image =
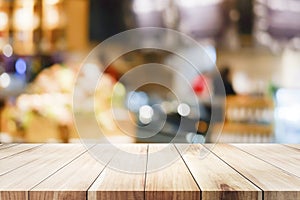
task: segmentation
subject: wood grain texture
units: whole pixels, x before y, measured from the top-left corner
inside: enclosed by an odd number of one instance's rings
[[[171,199],[175,200],[186,199],[200,199],[204,200],[211,199],[239,199],[243,200],[258,199],[268,200],[272,199],[300,199],[299,156],[300,152],[299,145],[290,146],[277,144],[226,144],[206,145],[194,144],[189,146],[180,144],[141,144],[119,145],[114,148],[110,145],[103,145],[89,146],[89,153],[81,144],[60,144],[28,145],[19,144],[5,148],[0,148],[0,155],[4,158],[0,159],[0,200],[75,200],[129,199],[136,200],[143,199],[150,200]],[[128,171],[135,172],[140,173],[128,173]]]
[[[12,156],[13,155],[21,153],[30,149],[36,148],[42,145],[34,144],[23,144],[21,145],[13,145],[3,149],[1,149],[0,154],[0,159],[1,159]]]
[[[0,196],[4,196],[11,195],[10,200],[23,200],[24,194],[27,200],[29,190],[34,187],[42,181],[73,160],[81,154],[87,150],[81,145],[66,145],[52,144],[48,146],[55,150],[53,153],[40,155],[40,158],[18,168],[8,173],[1,176],[0,183]],[[14,196],[14,192],[16,192],[17,196]],[[3,200],[8,198],[2,198]]]
[[[1,144],[0,146],[0,150],[3,149],[7,148],[18,145],[19,144],[13,143],[9,143],[11,144]]]
[[[151,144],[149,147],[148,161],[147,170],[146,185],[145,189],[146,195],[145,193],[146,200],[154,199],[159,200],[169,199],[176,200],[181,200],[185,199],[194,200],[200,200],[200,191],[192,176],[189,171],[187,167],[181,158],[177,150],[174,145],[155,144]],[[178,158],[174,160],[168,160],[171,158]],[[156,169],[160,168],[160,170]]]
[[[5,192],[0,192],[0,200],[12,200],[10,199],[15,200],[28,200],[28,197],[25,191],[7,191]]]
[[[267,144],[269,145],[263,144],[232,144],[236,147],[252,155],[273,165],[279,168],[295,175],[296,177],[297,175],[300,179],[300,149],[295,149],[287,147],[282,145],[276,144]]]
[[[212,150],[215,154],[227,163],[244,176],[257,186],[264,191],[263,195],[264,200],[283,199],[281,200],[290,199],[300,199],[300,180],[299,178],[280,169],[247,153],[242,151],[235,147],[227,144],[217,144]]]
[[[188,149],[185,148],[187,147],[181,148],[181,145],[176,145],[189,169],[191,172],[201,190],[201,200],[209,200],[228,199],[235,200],[240,199],[247,200],[258,199],[262,199],[262,194],[261,190],[254,185],[213,154],[211,153],[207,154],[207,156],[203,158],[200,157],[200,153],[208,150],[200,144],[198,145],[189,145]]]
[[[95,182],[91,187],[88,192],[88,200],[106,200],[108,199],[113,200],[124,200],[128,199],[133,200],[137,200],[144,199],[144,191],[145,177],[147,161],[147,155],[148,145],[144,144],[136,144],[132,145],[119,145],[120,150],[118,152],[100,175]],[[136,171],[140,173],[132,173]],[[128,154],[123,152],[128,152]]]
[[[43,181],[31,190],[29,193],[30,200],[49,199],[62,200],[66,199],[71,200],[86,200],[87,195],[87,191],[104,168],[106,164],[102,164],[90,155],[89,152],[86,152],[80,156],[69,164],[65,166],[48,178]],[[93,147],[91,150],[97,151],[100,155],[107,156],[106,151],[113,152],[104,145],[100,147],[98,146]],[[109,161],[114,154],[109,154],[112,156],[107,160]]]
[[[300,144],[283,144],[286,146],[293,148],[300,149]]]
[[[51,153],[57,151],[52,148],[46,147],[41,146],[43,145],[37,145],[37,147],[35,148],[31,148],[17,154],[0,159],[0,175],[3,175],[29,163],[45,155],[45,153]],[[1,152],[7,149],[2,149],[0,152]]]

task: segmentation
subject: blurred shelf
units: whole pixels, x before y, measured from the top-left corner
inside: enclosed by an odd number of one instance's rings
[[[233,96],[228,96],[226,100],[227,101],[225,118],[225,122],[221,133],[217,133],[216,131],[213,131],[210,137],[210,141],[227,142],[270,142],[274,141],[274,103],[272,99],[267,97],[255,96],[246,96],[237,95]],[[220,126],[223,124],[216,124],[213,130],[220,130]]]

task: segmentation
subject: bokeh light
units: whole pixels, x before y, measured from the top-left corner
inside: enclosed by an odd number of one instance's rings
[[[26,63],[24,59],[21,58],[17,60],[15,65],[15,69],[18,74],[22,74],[21,75],[25,73],[27,68]]]
[[[177,110],[180,115],[185,117],[189,115],[191,110],[189,105],[184,103],[182,103],[178,105]]]
[[[11,45],[10,44],[6,44],[5,46],[4,44],[2,51],[4,55],[4,56],[9,57],[11,57],[13,53],[13,49]]]
[[[148,105],[143,105],[145,106],[140,107],[139,112],[139,118],[140,122],[142,122],[144,124],[149,124],[152,120],[152,119],[154,112],[152,107]]]
[[[0,75],[0,85],[2,88],[6,88],[10,85],[11,81],[10,76],[6,73],[4,73]]]

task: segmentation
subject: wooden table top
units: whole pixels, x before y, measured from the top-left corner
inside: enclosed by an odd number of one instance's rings
[[[50,199],[61,200],[86,200],[155,199],[153,200],[168,199],[176,200],[185,199],[190,200],[239,199],[243,200],[258,199],[270,200],[279,199],[285,200],[290,199],[300,199],[300,145],[264,144],[225,144],[209,145],[194,144],[188,146],[180,144],[171,144],[168,150],[174,154],[178,154],[178,159],[170,165],[154,172],[147,171],[151,167],[161,161],[149,156],[163,144],[132,144],[126,145],[126,149],[145,156],[137,157],[133,160],[119,156],[120,151],[113,151],[105,150],[104,145],[97,145],[89,147],[103,149],[102,154],[106,157],[107,163],[98,162],[91,156],[87,149],[80,144],[0,144],[0,200],[46,200]],[[131,169],[141,166],[145,173],[126,173],[115,170],[110,167],[110,163],[125,161]],[[198,154],[204,150],[209,153],[203,158]],[[161,160],[167,159],[167,155],[161,155]],[[181,147],[188,147],[184,152]]]

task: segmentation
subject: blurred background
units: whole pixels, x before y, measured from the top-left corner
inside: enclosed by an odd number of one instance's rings
[[[82,108],[76,111],[81,116],[79,120],[87,132],[92,132],[99,127],[92,127],[89,123],[90,117],[96,117],[106,136],[112,141],[125,142],[168,142],[173,139],[175,132],[179,132],[178,142],[248,142],[300,143],[300,20],[300,0],[115,0],[0,0],[0,142],[80,142],[79,136],[74,126],[72,110],[72,94],[75,80],[81,63],[95,45],[115,34],[132,28],[145,27],[162,27],[177,30],[190,36],[202,45],[213,63],[219,68],[226,90],[226,106],[220,105],[220,119],[211,121],[211,109],[209,91],[213,91],[211,96],[218,95],[218,88],[214,83],[213,65],[204,65],[200,67],[201,75],[185,71],[184,62],[178,70],[190,77],[190,82],[198,98],[200,109],[200,118],[193,115],[194,107],[187,102],[178,102],[170,89],[154,84],[145,85],[132,92],[127,86],[136,80],[119,81],[120,77],[131,69],[142,64],[153,62],[171,65],[179,60],[171,53],[153,49],[133,51],[122,56],[109,65],[105,71],[100,84],[96,91],[96,113],[91,112],[84,102],[95,97],[84,90],[88,85],[82,85]],[[87,81],[94,78],[94,73],[102,67],[103,63],[118,46],[112,46],[105,56],[101,58],[97,65],[92,65],[78,77]],[[170,79],[171,85],[179,91],[187,90],[169,71],[161,71],[159,78]],[[152,128],[160,121],[159,112],[166,114],[166,123],[161,126],[161,130],[155,135],[151,135]],[[199,56],[191,49],[182,49],[194,56]],[[178,124],[184,119],[186,126],[179,130]],[[110,102],[113,98],[116,103],[113,109]],[[122,127],[131,133],[123,134]],[[150,74],[140,74],[141,79]],[[215,130],[223,129],[221,135]],[[161,105],[158,110],[152,105]],[[124,115],[131,115],[128,120]],[[225,118],[224,127],[221,121]],[[115,116],[111,115],[114,108]]]

